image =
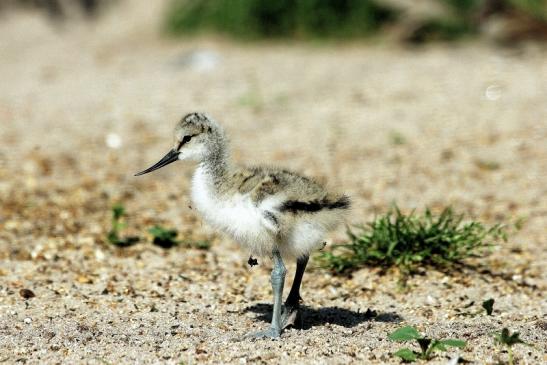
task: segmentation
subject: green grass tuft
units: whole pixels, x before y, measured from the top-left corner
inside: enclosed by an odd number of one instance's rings
[[[408,28],[408,19],[403,8],[395,2],[375,0],[186,0],[172,0],[167,8],[164,27],[168,33],[176,35],[203,32],[212,32],[224,34],[243,39],[285,38],[300,39],[329,38],[356,38],[384,32],[391,32],[399,26],[405,33],[405,41],[419,43],[431,41],[449,41],[474,36],[480,36],[482,26],[489,18],[500,17],[508,17],[524,23],[532,21],[543,23],[547,22],[547,2],[543,0],[501,0],[493,2],[481,0],[434,0],[441,11],[436,15],[421,15],[412,20],[413,25]]]
[[[394,17],[394,11],[387,8],[372,0],[278,0],[274,1],[266,0],[173,0],[168,8],[165,24],[168,32],[174,34],[193,33],[201,31],[214,31],[228,34],[240,38],[254,39],[259,38],[278,38],[282,37],[297,38],[332,37],[355,37],[368,35],[379,29],[383,25]]]
[[[353,230],[348,228],[349,242],[345,244],[335,245],[332,250],[320,253],[318,258],[322,266],[331,270],[336,273],[347,273],[365,266],[373,266],[386,268],[393,267],[399,268],[404,275],[411,274],[420,266],[445,267],[471,257],[481,256],[499,239],[506,240],[506,234],[505,227],[499,224],[491,227],[487,227],[476,221],[464,222],[463,215],[457,215],[449,208],[445,209],[440,215],[435,215],[428,209],[421,215],[414,213],[407,215],[403,214],[397,207],[393,207],[388,213],[377,218],[365,226],[359,226]]]

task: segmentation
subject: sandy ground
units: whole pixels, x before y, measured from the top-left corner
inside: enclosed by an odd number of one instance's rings
[[[535,347],[516,346],[515,355],[519,364],[546,363],[547,323],[546,283],[547,245],[547,49],[532,45],[510,50],[475,44],[450,45],[411,49],[367,45],[240,45],[210,39],[173,41],[159,38],[147,9],[140,6],[120,18],[119,12],[96,23],[55,27],[33,14],[11,14],[0,20],[0,363],[233,363],[334,364],[357,363],[399,363],[390,354],[401,347],[387,339],[388,334],[402,325],[411,324],[432,337],[467,339],[467,348],[439,355],[432,363],[445,363],[456,354],[473,363],[489,365],[508,358],[494,343],[490,334],[507,326]],[[239,341],[244,333],[265,326],[270,305],[269,262],[261,259],[258,267],[248,268],[246,253],[238,249],[237,244],[212,232],[191,209],[188,192],[193,165],[180,163],[138,179],[131,175],[160,158],[171,146],[170,134],[175,121],[186,111],[205,110],[223,123],[230,136],[236,161],[273,163],[314,175],[351,195],[355,203],[349,222],[365,222],[397,202],[404,210],[450,206],[488,224],[523,220],[524,226],[482,262],[492,274],[467,270],[451,273],[431,271],[411,279],[407,291],[398,288],[396,275],[363,268],[350,278],[333,276],[312,264],[304,279],[303,294],[305,307],[302,328],[287,330],[279,341]],[[129,248],[114,248],[104,239],[110,227],[110,205],[121,201],[128,210],[128,234],[143,235],[143,242]],[[209,251],[182,246],[167,251],[151,244],[145,230],[155,223],[178,228],[183,239],[212,241]],[[461,314],[479,311],[482,300],[496,298],[494,316]],[[37,296],[25,300],[19,293],[26,287]],[[345,238],[342,230],[329,236],[331,242]]]

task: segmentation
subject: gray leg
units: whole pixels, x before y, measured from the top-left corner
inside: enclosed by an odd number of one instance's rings
[[[272,320],[270,328],[266,330],[248,334],[246,337],[251,338],[262,338],[267,337],[272,338],[276,338],[280,336],[282,328],[281,316],[282,302],[283,290],[286,272],[286,269],[280,254],[278,251],[273,251],[273,269],[271,275],[271,281],[274,297]]]
[[[297,265],[295,275],[291,289],[284,306],[282,316],[282,328],[285,328],[291,325],[294,325],[297,317],[301,299],[300,294],[300,288],[305,269],[310,257],[306,256],[297,260]]]

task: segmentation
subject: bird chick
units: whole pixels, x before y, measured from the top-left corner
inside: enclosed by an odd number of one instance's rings
[[[138,176],[151,172],[179,160],[189,160],[197,162],[197,167],[193,176],[191,194],[193,206],[203,217],[207,223],[239,242],[253,256],[273,258],[271,281],[274,297],[272,321],[269,329],[251,333],[246,337],[253,338],[277,338],[287,326],[294,324],[300,306],[300,285],[311,251],[324,247],[323,236],[342,222],[350,206],[350,199],[345,195],[329,192],[315,180],[286,170],[263,166],[251,167],[239,166],[231,162],[226,135],[221,126],[209,116],[201,113],[191,113],[183,117],[175,127],[173,147],[163,158],[151,167],[136,174]],[[296,260],[297,264],[293,285],[283,306],[282,299],[286,271],[284,260]]]

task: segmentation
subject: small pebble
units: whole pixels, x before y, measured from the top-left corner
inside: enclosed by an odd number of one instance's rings
[[[105,142],[108,147],[113,149],[117,149],[121,147],[122,143],[121,137],[118,134],[114,133],[108,133],[105,138]]]
[[[33,321],[32,320],[30,317],[28,317],[24,319],[24,323],[29,324]]]
[[[502,95],[502,90],[501,86],[494,84],[489,86],[488,86],[485,91],[485,96],[488,100],[495,101],[499,99]]]
[[[105,258],[105,254],[101,251],[103,250],[98,249],[96,250],[95,251],[95,257],[97,261],[103,261]]]
[[[35,293],[32,290],[24,288],[22,289],[20,289],[19,293],[21,297],[25,299],[29,299],[35,297]]]
[[[435,305],[437,304],[437,300],[430,295],[429,294],[426,298],[426,303],[430,305]]]

